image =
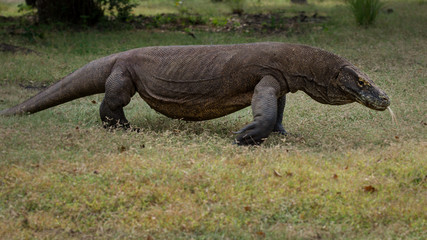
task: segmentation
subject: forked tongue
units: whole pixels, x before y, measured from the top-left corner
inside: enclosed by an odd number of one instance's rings
[[[396,125],[398,125],[398,122],[396,117],[394,113],[390,107],[388,106],[387,108],[391,115],[393,123]]]

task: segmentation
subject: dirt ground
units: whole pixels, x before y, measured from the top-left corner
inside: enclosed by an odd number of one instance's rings
[[[141,29],[152,28],[167,30],[177,30],[190,28],[194,30],[201,30],[217,32],[239,32],[272,33],[277,33],[291,31],[297,31],[301,30],[303,25],[319,23],[325,22],[328,18],[324,16],[320,16],[316,13],[312,14],[308,14],[304,12],[301,12],[292,17],[287,17],[282,13],[256,14],[235,14],[225,19],[221,19],[222,23],[216,23],[211,19],[207,22],[202,20],[201,16],[196,15],[182,16],[174,14],[163,14],[156,16],[138,16],[130,22],[136,27]]]

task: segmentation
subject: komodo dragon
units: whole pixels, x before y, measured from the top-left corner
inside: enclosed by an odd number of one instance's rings
[[[132,96],[137,92],[152,108],[168,117],[192,121],[208,120],[223,116],[252,105],[253,121],[237,132],[236,143],[240,145],[260,144],[272,132],[287,133],[282,125],[283,114],[287,93],[302,90],[319,103],[337,105],[357,102],[376,110],[385,110],[390,104],[388,96],[373,83],[371,79],[346,60],[332,53],[309,46],[283,43],[267,42],[259,43],[228,45],[145,47],[115,54],[93,61],[82,67],[28,100],[14,107],[0,112],[4,116],[37,112],[85,96],[105,92],[105,96],[100,106],[100,115],[105,127],[116,126],[129,128],[129,123],[124,114],[123,108],[130,102]]]

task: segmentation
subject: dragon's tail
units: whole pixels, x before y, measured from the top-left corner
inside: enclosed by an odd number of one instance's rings
[[[60,80],[46,89],[26,101],[11,108],[0,111],[0,116],[4,116],[17,115],[29,113],[35,113],[54,106],[82,97],[105,92],[105,83],[117,59],[117,53],[91,62]]]

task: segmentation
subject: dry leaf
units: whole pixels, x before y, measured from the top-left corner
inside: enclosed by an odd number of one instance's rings
[[[332,178],[334,179],[338,179],[338,175],[337,174],[333,174]]]
[[[274,170],[274,175],[278,177],[282,177],[282,176],[278,171]]]
[[[127,150],[127,148],[126,147],[122,145],[122,146],[119,147],[119,152],[121,153]]]
[[[369,192],[372,193],[377,191],[377,189],[371,185],[367,185],[369,186],[364,186],[363,188],[365,192]]]

